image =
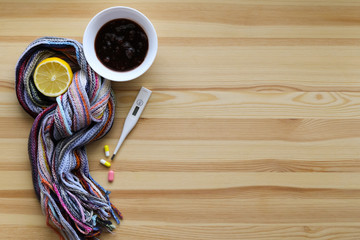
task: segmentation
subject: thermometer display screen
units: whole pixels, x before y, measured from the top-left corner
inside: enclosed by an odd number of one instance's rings
[[[136,106],[132,114],[134,116],[136,116],[137,112],[138,112],[139,108],[140,107]]]

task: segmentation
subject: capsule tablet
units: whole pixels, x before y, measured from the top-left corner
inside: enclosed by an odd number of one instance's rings
[[[111,165],[111,163],[103,159],[101,159],[100,162],[101,164],[107,167],[110,167]]]
[[[109,182],[113,182],[114,178],[114,171],[110,170],[108,173],[108,180]]]
[[[105,156],[108,157],[110,156],[109,147],[110,146],[106,145],[104,147]]]

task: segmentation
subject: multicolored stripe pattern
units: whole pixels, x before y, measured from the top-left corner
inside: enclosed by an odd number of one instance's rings
[[[122,218],[121,214],[109,200],[109,192],[99,185],[90,175],[85,145],[106,135],[111,128],[114,120],[115,98],[110,81],[102,78],[93,71],[85,60],[82,46],[79,42],[70,39],[51,37],[44,37],[36,40],[29,45],[20,57],[16,67],[16,94],[19,102],[26,112],[35,118],[29,137],[28,148],[32,171],[33,183],[36,194],[40,201],[43,212],[46,217],[47,225],[56,231],[61,239],[85,239],[97,237],[103,230],[112,231],[115,227],[109,219],[113,217],[118,224]],[[68,62],[75,73],[71,84],[67,92],[55,99],[47,97],[38,92],[34,84],[32,74],[37,64],[44,59],[53,56],[59,57]]]

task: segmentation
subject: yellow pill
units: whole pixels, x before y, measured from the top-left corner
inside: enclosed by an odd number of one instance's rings
[[[109,146],[107,145],[104,146],[105,156],[108,157],[110,156],[109,150]]]
[[[101,164],[107,167],[110,167],[111,165],[112,164],[107,161],[103,159],[101,159],[100,162]]]

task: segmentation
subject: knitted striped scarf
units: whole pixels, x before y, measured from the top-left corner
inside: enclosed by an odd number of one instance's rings
[[[32,178],[35,191],[41,204],[42,210],[46,218],[46,223],[58,233],[61,239],[82,239],[99,235],[103,230],[112,231],[115,227],[109,220],[112,216],[119,225],[118,216],[122,219],[121,213],[110,203],[109,196],[110,192],[101,187],[90,175],[87,155],[85,145],[106,135],[112,126],[114,117],[115,98],[109,81],[102,78],[92,70],[85,59],[82,46],[79,42],[70,39],[51,37],[44,37],[36,40],[29,45],[19,59],[16,68],[16,78],[15,85],[17,98],[23,109],[35,119],[29,136],[28,149],[32,170]],[[46,58],[55,56],[62,58],[69,63],[74,73],[73,79],[68,91],[55,99],[46,97],[36,90],[33,80],[33,72],[39,62]]]

